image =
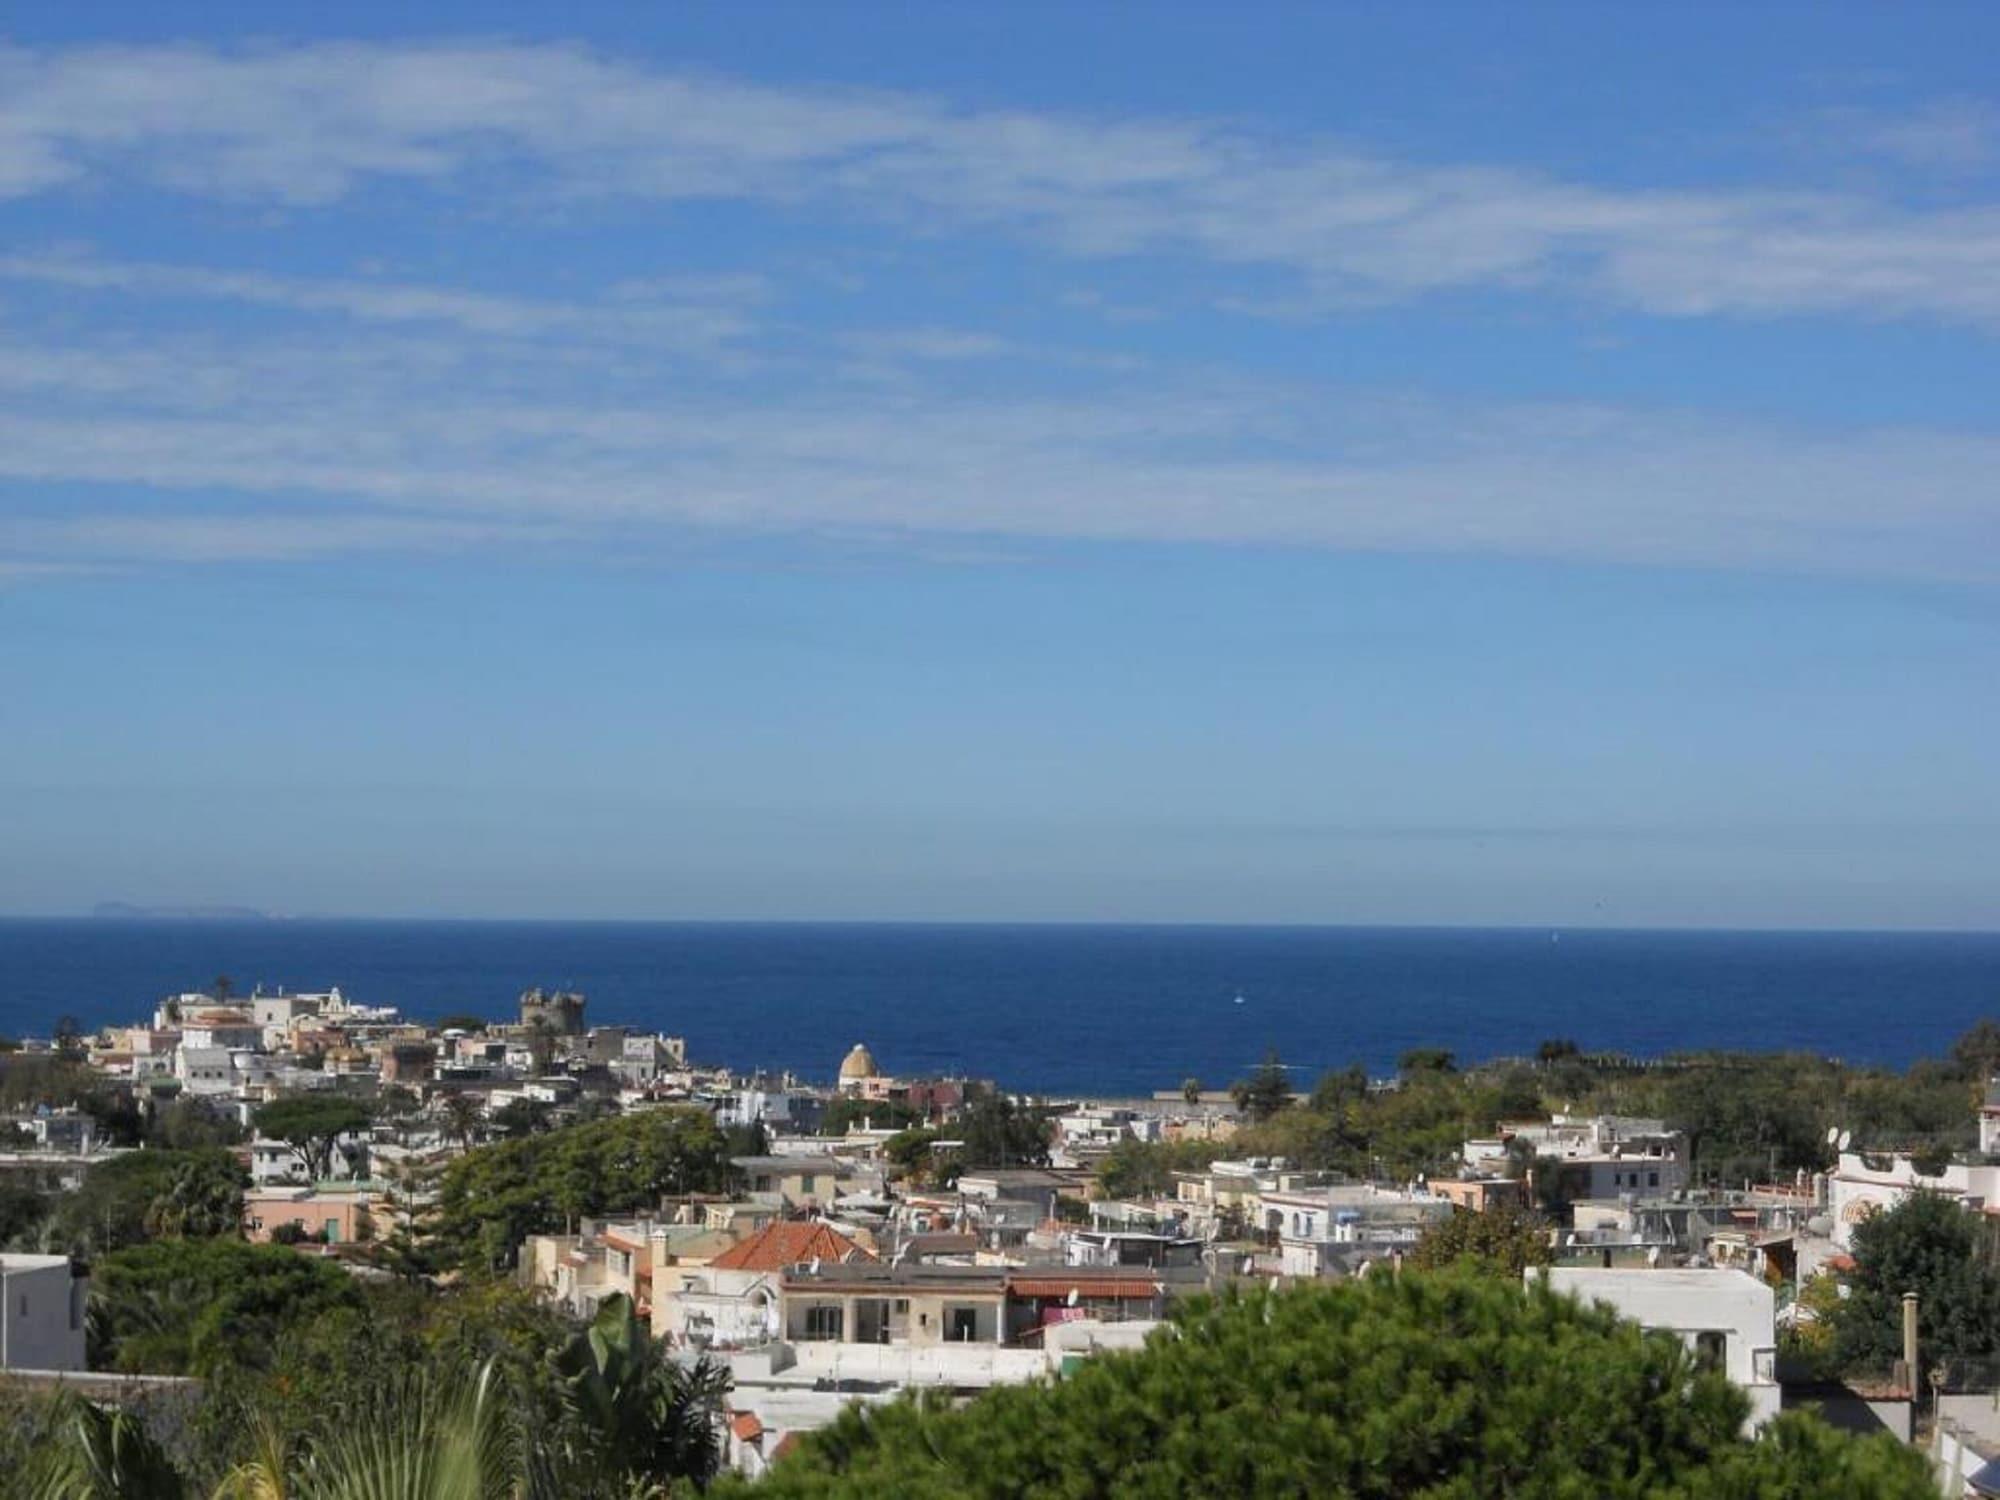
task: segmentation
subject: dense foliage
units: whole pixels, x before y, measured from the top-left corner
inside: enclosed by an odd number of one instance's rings
[[[475,1148],[449,1165],[441,1181],[435,1230],[437,1247],[447,1263],[480,1268],[506,1267],[528,1234],[564,1231],[582,1217],[651,1211],[664,1195],[720,1191],[728,1182],[726,1144],[710,1113],[697,1109],[672,1106],[562,1128]]]
[[[399,1288],[369,1290],[368,1305],[336,1308],[279,1336],[268,1370],[218,1366],[199,1423],[188,1442],[161,1441],[139,1423],[64,1397],[8,1424],[29,1440],[14,1450],[20,1492],[40,1500],[98,1500],[106,1495],[158,1500],[209,1494],[220,1500],[503,1500],[633,1500],[711,1478],[719,1458],[715,1412],[728,1387],[723,1371],[705,1362],[682,1367],[649,1337],[626,1298],[608,1298],[590,1328],[574,1328],[511,1288],[484,1283],[439,1299]]]
[[[297,1164],[297,1176],[310,1183],[328,1177],[332,1158],[340,1137],[365,1130],[372,1121],[373,1111],[362,1101],[339,1095],[291,1094],[261,1106],[254,1120],[261,1136],[283,1142],[291,1148]]]
[[[121,1371],[161,1374],[206,1374],[224,1366],[261,1365],[287,1330],[360,1302],[354,1279],[337,1266],[276,1246],[254,1246],[232,1239],[158,1241],[117,1250],[93,1263],[92,1277],[98,1364]]]
[[[1549,1228],[1542,1220],[1513,1206],[1501,1205],[1476,1212],[1456,1208],[1450,1217],[1430,1227],[1413,1248],[1408,1263],[1418,1270],[1436,1270],[1455,1267],[1517,1281],[1528,1267],[1549,1265],[1553,1257]]]
[[[1284,1156],[1297,1165],[1404,1178],[1453,1172],[1464,1140],[1491,1134],[1500,1121],[1541,1118],[1557,1110],[1656,1117],[1687,1133],[1693,1178],[1712,1183],[1782,1180],[1830,1166],[1829,1128],[1845,1130],[1874,1149],[1898,1147],[1938,1154],[1973,1146],[1977,1106],[1989,1066],[2000,1061],[2000,1029],[1983,1022],[1941,1060],[1921,1061],[1902,1073],[1801,1054],[1689,1054],[1649,1063],[1580,1053],[1570,1041],[1545,1042],[1534,1061],[1503,1061],[1455,1071],[1448,1054],[1412,1051],[1393,1086],[1372,1086],[1359,1066],[1330,1072],[1298,1103],[1277,1087],[1284,1069],[1272,1058],[1232,1090],[1254,1123],[1232,1142],[1232,1153]]]
[[[75,1255],[87,1259],[153,1239],[236,1233],[247,1176],[232,1154],[216,1146],[186,1150],[139,1150],[106,1159],[89,1168],[77,1190],[62,1193],[16,1178],[0,1189],[0,1246]]]
[[[1832,1305],[1832,1349],[1842,1368],[1881,1370],[1901,1356],[1902,1295],[1917,1293],[1920,1356],[1924,1361],[1985,1362],[2000,1354],[2000,1273],[1987,1250],[1978,1220],[1955,1201],[1936,1194],[1918,1193],[1888,1211],[1874,1214],[1855,1227],[1853,1241],[1854,1270],[1846,1277],[1849,1295]]]
[[[1058,1383],[996,1389],[960,1409],[909,1402],[850,1411],[779,1464],[757,1493],[778,1497],[962,1500],[1209,1495],[1256,1496],[1336,1495],[1374,1500],[1466,1500],[1489,1495],[1578,1500],[1752,1500],[1839,1495],[1848,1500],[1931,1500],[1935,1493],[1922,1456],[1884,1437],[1859,1440],[1834,1434],[1811,1417],[1785,1416],[1754,1443],[1739,1436],[1748,1405],[1723,1376],[1701,1370],[1683,1345],[1545,1291],[1486,1277],[1409,1275],[1193,1300],[1142,1354],[1100,1356]]]
[[[1049,1160],[1049,1127],[1046,1115],[1003,1094],[984,1092],[970,1100],[952,1131],[961,1142],[958,1158],[964,1168],[1013,1168],[1046,1166]]]

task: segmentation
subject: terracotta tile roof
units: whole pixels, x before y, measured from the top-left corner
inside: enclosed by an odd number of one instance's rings
[[[730,1421],[732,1432],[739,1441],[754,1442],[761,1438],[764,1430],[761,1421],[754,1412],[741,1412],[732,1414]]]
[[[1012,1294],[1027,1298],[1066,1298],[1073,1289],[1079,1299],[1102,1300],[1151,1300],[1161,1292],[1158,1282],[1133,1278],[1052,1275],[1010,1276],[1007,1286]]]
[[[853,1259],[871,1261],[875,1258],[852,1240],[821,1222],[774,1222],[735,1245],[710,1262],[711,1269],[728,1270],[774,1271],[815,1260],[837,1264]]]
[[[802,1435],[796,1431],[791,1431],[784,1434],[773,1450],[771,1457],[773,1461],[782,1458],[791,1452],[798,1446]]]

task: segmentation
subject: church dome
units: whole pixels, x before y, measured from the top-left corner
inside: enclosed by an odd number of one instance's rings
[[[864,1044],[857,1043],[841,1062],[838,1076],[843,1080],[858,1080],[879,1076],[879,1070],[872,1055]]]

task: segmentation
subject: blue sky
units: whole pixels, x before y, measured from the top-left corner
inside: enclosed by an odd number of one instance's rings
[[[2000,367],[2000,19],[1966,8],[1250,7],[436,7],[297,12],[100,5],[26,13],[0,51],[0,911],[69,912],[104,899],[362,914],[1992,927],[2000,915],[2000,633]]]

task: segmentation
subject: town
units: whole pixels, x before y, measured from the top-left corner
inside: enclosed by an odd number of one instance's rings
[[[713,1373],[710,1468],[753,1480],[847,1411],[918,1393],[957,1404],[994,1388],[1063,1379],[1096,1358],[1144,1348],[1190,1299],[1226,1289],[1388,1279],[1469,1259],[1671,1335],[1740,1392],[1747,1433],[1794,1406],[1922,1450],[1946,1495],[1985,1493],[2000,1455],[1994,1324],[1932,1344],[1919,1329],[1964,1324],[1964,1309],[1921,1306],[1924,1289],[1898,1286],[1881,1327],[1852,1331],[1872,1235],[1908,1216],[1944,1212],[1990,1280],[2000,1209],[2000,1050],[1984,1032],[1961,1043],[1975,1085],[1939,1140],[1864,1138],[1833,1123],[1789,1172],[1775,1142],[1763,1162],[1781,1171],[1724,1177],[1696,1147],[1716,1122],[1544,1106],[1551,1098],[1702,1076],[1700,1063],[1585,1057],[1570,1043],[1461,1071],[1446,1053],[1413,1053],[1389,1079],[1349,1070],[1300,1093],[1277,1058],[1225,1091],[1190,1080],[1145,1098],[1025,1098],[985,1079],[896,1077],[859,1041],[817,1081],[702,1065],[679,1038],[594,1021],[584,994],[530,988],[503,1022],[464,1015],[425,1025],[344,995],[217,986],[163,999],[144,1023],[59,1033],[0,1054],[12,1138],[0,1160],[8,1251],[0,1257],[0,1362],[15,1390],[75,1390],[111,1410],[189,1409],[224,1358],[164,1339],[126,1304],[168,1242],[230,1241],[252,1256],[226,1275],[270,1274],[272,1255],[312,1267],[314,1298],[392,1280],[460,1294],[479,1280],[509,1287],[561,1327],[622,1320],[680,1364]],[[1420,1145],[1354,1124],[1428,1102],[1472,1110],[1483,1128],[1450,1137],[1447,1108]]]

